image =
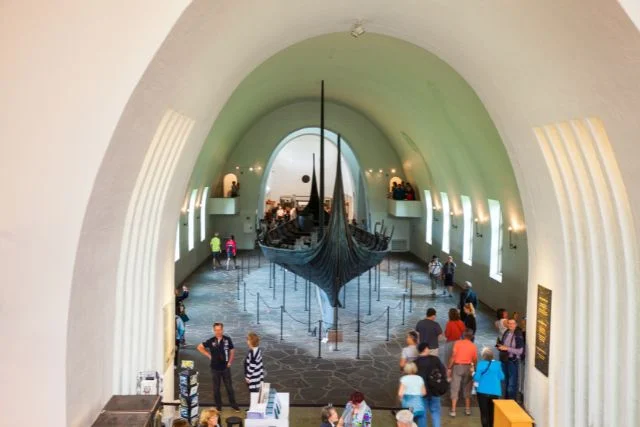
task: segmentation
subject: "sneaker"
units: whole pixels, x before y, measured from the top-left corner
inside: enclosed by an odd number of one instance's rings
[[[235,412],[240,412],[240,407],[237,405],[233,406],[232,405],[232,410],[233,408]]]
[[[454,411],[450,411],[449,414],[450,417],[456,417],[456,412]]]
[[[470,416],[471,414],[471,409],[469,408],[467,409],[465,409],[465,414],[466,416]]]

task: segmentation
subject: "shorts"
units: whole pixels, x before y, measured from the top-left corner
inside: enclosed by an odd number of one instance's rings
[[[452,371],[451,388],[451,399],[458,399],[459,397],[460,388],[462,387],[463,395],[464,398],[470,398],[473,384],[472,380],[471,369],[471,365],[462,365],[454,364]]]

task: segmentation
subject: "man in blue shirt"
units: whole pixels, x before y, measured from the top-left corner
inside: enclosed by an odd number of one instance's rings
[[[210,365],[213,383],[214,398],[217,409],[220,411],[222,406],[221,391],[221,381],[224,383],[229,399],[231,407],[238,412],[240,409],[236,402],[232,382],[230,369],[234,359],[235,351],[233,343],[230,337],[223,334],[224,328],[222,322],[216,322],[213,326],[214,336],[198,345],[197,350],[210,359]]]

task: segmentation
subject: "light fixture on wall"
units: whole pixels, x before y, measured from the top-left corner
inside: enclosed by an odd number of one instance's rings
[[[455,215],[453,211],[450,212],[451,220],[451,228],[456,229],[458,228],[458,225],[455,223],[454,222]]]
[[[517,249],[517,245],[513,243],[513,240],[512,235],[514,231],[513,227],[511,226],[508,227],[509,237],[509,245],[510,249]]]
[[[383,169],[379,169],[379,173],[383,173]]]
[[[396,173],[396,169],[394,168],[392,168],[391,171],[391,173],[395,174]]]
[[[483,236],[483,234],[479,232],[479,220],[477,217],[474,219],[475,225],[475,233],[476,237],[482,238]]]
[[[240,172],[242,175],[246,169],[248,171],[251,172],[260,172],[262,169],[262,167],[258,165],[256,166],[244,166],[236,165],[235,168],[235,170]]]
[[[438,222],[439,220],[438,216],[436,215],[439,210],[440,209],[436,206],[433,206],[433,220],[434,222]]]
[[[353,26],[350,32],[351,36],[355,38],[357,38],[364,34],[366,32],[363,26],[361,21],[357,21]]]

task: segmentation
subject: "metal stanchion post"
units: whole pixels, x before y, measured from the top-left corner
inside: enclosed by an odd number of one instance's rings
[[[305,280],[305,294],[304,299],[305,297],[305,311],[307,311],[309,310],[308,303],[308,280]]]
[[[298,275],[294,274],[294,291],[297,291],[297,276]]]
[[[403,294],[402,297],[402,325],[405,325],[405,314],[406,298],[406,294]]]
[[[376,292],[378,284],[377,282],[378,272],[378,265],[374,266],[374,280],[373,291]]]
[[[380,301],[381,287],[381,279],[380,270],[378,270],[377,279],[378,284],[377,287],[377,299],[378,303]]]
[[[357,283],[357,318],[360,319],[360,276],[358,276]],[[358,332],[360,328],[358,324]]]
[[[283,287],[286,283],[286,270],[287,269],[283,268]]]
[[[276,300],[276,283],[275,272],[276,268],[274,263],[273,266],[273,300]]]
[[[307,281],[309,289],[306,298],[305,296],[306,299],[308,295],[308,303],[307,301],[308,307],[308,331],[310,334],[311,330],[311,283],[308,281]]]
[[[244,257],[240,257],[241,261],[240,276],[243,281],[244,278],[244,272],[243,267]],[[234,268],[238,269],[237,268],[236,260],[234,258]]]
[[[243,281],[243,300],[244,312],[247,312],[246,303],[246,281]]]
[[[257,258],[258,258],[258,268],[261,268],[261,255],[259,251]]]
[[[408,269],[407,267],[405,270],[405,294],[408,290],[409,280]]]
[[[257,302],[256,307],[257,323],[259,326],[260,322],[260,294],[258,291],[256,300]]]
[[[284,306],[281,305],[281,314],[280,331],[280,341],[283,341],[283,322],[284,310]]]
[[[270,262],[269,266],[269,270],[270,270],[268,274],[269,278],[269,289],[272,288],[272,275],[271,273],[272,265]]]
[[[283,297],[282,306],[284,309],[286,302],[285,304],[286,298],[286,283],[287,282],[283,281]]]
[[[413,287],[413,279],[411,275],[410,279],[409,298],[409,313],[412,313],[412,305]]]
[[[356,359],[360,359],[360,320],[358,317],[357,322],[357,350]]]
[[[387,306],[387,312],[386,331],[386,339],[387,343],[389,341],[390,315],[390,308],[391,307]]]
[[[320,359],[321,357],[321,351],[322,331],[322,320],[319,320],[318,323],[318,354],[317,358]]]
[[[371,300],[372,294],[371,275],[371,270],[369,270],[369,292],[368,311],[368,315],[371,315]]]
[[[237,279],[237,300],[240,301],[240,276],[238,276]]]
[[[397,283],[400,283],[401,268],[401,264],[400,260],[398,260],[397,275]]]

